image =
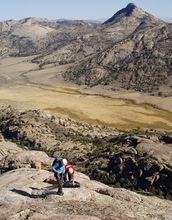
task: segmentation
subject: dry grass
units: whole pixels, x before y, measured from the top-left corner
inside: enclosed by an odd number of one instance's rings
[[[122,99],[110,98],[101,96],[93,95],[89,95],[83,94],[75,88],[74,89],[64,88],[56,88],[40,86],[26,85],[20,85],[9,88],[2,88],[0,91],[0,98],[3,103],[12,103],[15,107],[23,109],[27,108],[34,109],[44,109],[49,111],[56,115],[59,115],[67,117],[72,118],[78,121],[94,124],[97,124],[114,127],[125,129],[138,128],[149,128],[171,130],[172,128],[172,113],[167,111],[161,110],[145,104],[137,104],[133,101],[126,100]]]
[[[37,64],[30,63],[31,58],[9,58],[0,61],[0,68],[3,75],[8,76],[8,81],[14,82],[13,86],[1,86],[0,91],[0,104],[9,104],[21,110],[28,109],[41,109],[48,110],[54,114],[72,118],[78,121],[94,124],[97,124],[125,129],[130,129],[135,128],[172,130],[172,112],[159,109],[147,104],[141,103],[151,99],[146,99],[146,96],[142,96],[142,101],[137,104],[134,100],[138,101],[138,94],[134,93],[117,93],[111,91],[107,93],[103,91],[97,91],[90,89],[83,89],[83,87],[73,87],[74,85],[70,85],[63,82],[62,83],[61,72],[65,70],[65,66],[55,67],[51,66],[40,71]],[[149,103],[155,104],[153,101]]]

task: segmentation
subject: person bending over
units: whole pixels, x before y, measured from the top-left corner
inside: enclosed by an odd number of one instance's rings
[[[75,178],[74,174],[75,172],[74,167],[69,163],[71,162],[67,162],[66,166],[65,164],[65,168],[64,181],[66,182],[68,178],[68,181],[71,181],[73,186],[74,186],[74,176]]]
[[[61,159],[63,158],[59,157],[57,158],[53,161],[52,168],[53,173],[54,171],[54,175],[58,183],[58,189],[57,194],[62,196],[64,194],[62,188],[63,190],[63,183],[65,172],[65,165],[67,165],[67,160],[65,159]]]

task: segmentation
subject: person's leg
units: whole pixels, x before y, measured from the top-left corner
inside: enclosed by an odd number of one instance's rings
[[[71,181],[72,179],[72,175],[70,174],[68,174],[68,180]]]
[[[64,178],[63,174],[59,174],[61,175],[58,175],[58,190],[57,194],[59,195],[63,195],[64,194],[62,190],[63,186],[63,178]]]
[[[62,189],[63,185],[63,178],[62,180],[63,176],[63,175],[55,173],[54,174],[54,175],[57,181],[58,187],[57,195],[58,194],[59,195],[63,195]]]
[[[64,182],[68,181],[67,180],[67,173],[65,171],[64,176]]]

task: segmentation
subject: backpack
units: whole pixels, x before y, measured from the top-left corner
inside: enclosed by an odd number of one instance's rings
[[[60,163],[62,166],[61,161],[62,163],[62,158],[60,157],[56,157],[58,158],[55,158],[52,164],[52,167],[55,165],[53,164]]]
[[[70,188],[79,188],[80,187],[80,183],[76,181],[74,181],[74,185],[73,186],[71,181],[66,181],[63,185],[63,187]]]

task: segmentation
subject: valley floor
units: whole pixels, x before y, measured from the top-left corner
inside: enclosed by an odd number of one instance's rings
[[[74,119],[81,122],[106,126],[115,127],[121,129],[131,129],[135,128],[154,129],[172,130],[172,97],[157,97],[139,93],[119,90],[121,91],[113,91],[108,87],[104,87],[100,86],[92,88],[89,88],[85,86],[78,86],[72,83],[64,82],[61,76],[63,72],[69,65],[56,66],[48,65],[41,69],[37,64],[31,62],[33,57],[18,58],[8,58],[0,60],[0,105],[11,105],[16,108],[21,110],[30,109],[40,109],[47,110],[54,114]]]

